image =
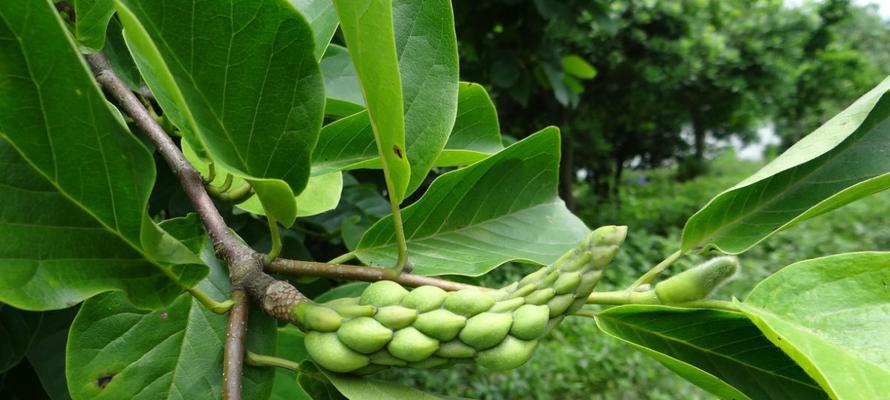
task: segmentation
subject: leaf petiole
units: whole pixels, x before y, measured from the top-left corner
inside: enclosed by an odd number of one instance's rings
[[[196,287],[188,288],[188,292],[197,300],[208,309],[217,314],[225,314],[233,307],[234,303],[231,299],[226,300],[222,302],[218,302],[210,297],[207,293]]]
[[[300,364],[289,360],[277,357],[258,354],[247,350],[245,356],[245,362],[249,365],[260,367],[274,367],[287,369],[293,371],[300,371]]]
[[[633,291],[640,286],[646,284],[650,283],[662,272],[671,265],[684,254],[682,250],[678,250],[654,266],[648,271],[642,275],[626,289],[629,291]]]
[[[282,248],[282,242],[280,232],[277,223],[273,217],[267,216],[267,219],[270,232],[271,240],[271,247],[265,258],[266,260],[266,265],[276,258],[280,255]]]

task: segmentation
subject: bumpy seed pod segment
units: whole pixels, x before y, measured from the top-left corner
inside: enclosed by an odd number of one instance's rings
[[[410,291],[391,281],[381,281],[370,285],[359,298],[343,298],[324,304],[302,303],[294,309],[294,316],[303,330],[307,332],[305,343],[311,358],[324,368],[336,372],[370,373],[389,366],[424,368],[440,367],[458,362],[474,362],[489,368],[502,370],[515,368],[525,363],[532,355],[540,338],[560,322],[564,316],[581,308],[601,277],[603,268],[612,260],[626,234],[626,226],[604,226],[593,231],[575,247],[553,263],[500,290],[466,289],[450,293],[433,286],[421,286]]]

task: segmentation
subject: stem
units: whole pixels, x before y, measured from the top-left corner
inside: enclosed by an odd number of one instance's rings
[[[467,288],[477,288],[483,290],[491,290],[471,285],[407,273],[398,274],[390,269],[367,267],[282,259],[275,259],[265,268],[268,272],[285,274],[297,276],[312,276],[347,280],[368,281],[373,282],[383,280],[391,280],[405,286],[414,287],[427,285],[435,286],[447,291],[455,291]]]
[[[328,264],[341,264],[345,262],[350,261],[356,258],[356,256],[354,252],[348,252],[333,259],[328,262]]]
[[[242,384],[244,353],[244,340],[246,335],[248,312],[249,308],[246,293],[241,289],[234,289],[230,291],[232,299],[235,303],[229,314],[227,334],[224,350],[224,384],[223,386],[224,394],[223,398],[227,400],[241,400],[242,396]]]
[[[229,299],[223,302],[218,302],[213,299],[204,291],[196,287],[188,288],[189,293],[204,306],[217,314],[226,314],[233,306],[235,304],[233,300]]]
[[[278,257],[280,255],[282,248],[282,243],[281,238],[280,231],[275,220],[271,217],[267,215],[266,217],[270,231],[271,241],[271,248],[269,252],[266,256],[266,262],[267,264]]]
[[[656,265],[651,268],[651,269],[641,276],[632,284],[627,288],[631,291],[642,285],[652,282],[656,277],[684,254],[682,250],[678,250]]]
[[[254,353],[248,350],[246,353],[245,362],[249,365],[260,367],[275,367],[282,368],[294,371],[299,371],[300,367],[298,363],[282,358]]]
[[[391,201],[394,229],[398,247],[398,256],[396,264],[393,268],[393,270],[397,275],[402,273],[406,266],[407,262],[407,243],[405,237],[400,210],[398,206],[395,202]]]
[[[208,175],[206,179],[208,185],[214,181],[216,177],[216,172],[215,163],[211,161],[208,165]]]
[[[218,199],[227,203],[234,204],[239,204],[250,198],[254,193],[253,189],[249,184],[245,184],[234,189],[228,188],[224,189],[211,186],[208,187],[209,193]]]

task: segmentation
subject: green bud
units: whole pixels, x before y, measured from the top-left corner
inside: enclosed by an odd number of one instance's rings
[[[522,365],[530,359],[538,342],[537,340],[525,341],[515,338],[511,336],[507,336],[505,340],[495,347],[478,353],[475,358],[476,362],[485,367],[496,370],[506,370],[516,368]]]
[[[587,297],[585,296],[586,297],[581,297],[574,300],[565,313],[566,315],[575,313],[575,312],[579,310],[585,305],[586,305]]]
[[[660,301],[664,304],[680,303],[704,299],[719,286],[730,278],[737,272],[739,265],[736,257],[718,257],[680,273],[656,284],[654,290]]]
[[[488,292],[489,295],[497,301],[500,301],[509,298],[512,293],[515,292],[518,287],[518,282],[515,282],[502,288],[494,291]]]
[[[460,315],[455,314],[445,309],[439,309],[424,313],[419,315],[413,326],[423,333],[427,335],[442,341],[447,341],[455,338],[464,327],[466,323],[467,319]]]
[[[409,308],[397,305],[392,305],[378,308],[374,318],[386,327],[396,330],[409,326],[417,319],[417,311]]]
[[[416,320],[413,326],[428,336],[444,341],[454,339],[460,331],[467,323],[467,318],[456,314],[450,311],[442,309],[438,309],[418,315]]]
[[[343,317],[349,318],[356,317],[369,317],[374,315],[377,311],[377,307],[370,305],[333,305],[333,306],[326,304],[327,306],[335,311]]]
[[[409,292],[396,282],[383,280],[373,283],[366,288],[359,299],[359,304],[369,304],[377,306],[398,305]]]
[[[414,289],[402,299],[402,305],[415,310],[419,313],[426,312],[440,307],[447,297],[447,292],[435,286],[421,286]]]
[[[408,366],[412,368],[423,369],[429,369],[443,366],[449,363],[448,359],[432,356],[428,358],[421,361],[409,364]]]
[[[454,292],[449,293],[444,303],[444,307],[451,311],[464,316],[470,317],[491,308],[496,302],[494,298],[484,293],[477,289],[469,288]]]
[[[336,331],[340,326],[343,318],[333,309],[310,302],[303,302],[295,306],[293,310],[294,319],[300,323],[304,330],[310,331],[331,332]]]
[[[539,289],[524,298],[528,304],[543,304],[547,302],[554,297],[555,293],[553,288],[546,287],[546,288]]]
[[[520,339],[529,340],[536,339],[542,336],[545,332],[549,318],[549,307],[542,305],[533,305],[527,304],[518,308],[513,314],[513,318],[514,322],[511,329],[510,334]]]
[[[570,293],[553,297],[550,301],[548,301],[547,305],[550,310],[550,317],[552,318],[564,314],[574,301],[575,299],[575,295]]]
[[[460,332],[459,337],[461,341],[477,349],[485,349],[494,346],[502,341],[507,335],[513,323],[513,319],[511,314],[484,312],[473,317],[467,320],[467,324]]]
[[[476,353],[476,349],[465,344],[459,340],[455,340],[447,342],[441,344],[438,351],[435,353],[437,356],[451,359],[456,358],[468,358],[473,357]]]
[[[338,338],[345,344],[352,349],[362,353],[373,353],[383,348],[393,338],[393,332],[374,319],[369,317],[359,317],[346,322],[341,326],[337,332]]]
[[[492,312],[510,312],[523,305],[525,302],[524,298],[514,298],[512,299],[500,301],[493,306],[489,311]]]
[[[408,364],[403,360],[399,359],[393,356],[386,350],[381,350],[371,355],[370,358],[371,363],[379,365],[388,366],[405,366]]]
[[[400,359],[410,362],[417,362],[427,358],[437,351],[439,342],[431,337],[425,335],[412,326],[396,331],[392,340],[387,347],[388,351],[394,356]]]
[[[550,286],[554,284],[560,275],[560,272],[554,269],[549,273],[538,283],[538,287],[541,287]]]
[[[309,354],[319,365],[331,371],[344,373],[357,370],[369,364],[370,361],[368,357],[352,350],[340,341],[336,333],[324,333],[312,331],[307,334],[305,338],[305,344]]]
[[[545,329],[545,335],[551,331],[564,319],[565,315],[561,315],[554,318],[549,319],[547,325]]]
[[[593,290],[596,286],[600,280],[602,276],[602,271],[596,270],[584,273],[581,278],[581,281],[575,291],[576,295],[579,297],[587,297]]]
[[[572,293],[578,286],[581,282],[581,273],[576,271],[574,272],[563,272],[556,281],[553,285],[553,287],[557,294],[561,294]]]

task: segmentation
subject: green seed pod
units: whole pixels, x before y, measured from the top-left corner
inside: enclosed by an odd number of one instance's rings
[[[370,359],[371,363],[379,365],[388,366],[406,366],[407,362],[403,360],[397,358],[393,356],[386,350],[382,350],[370,355]]]
[[[489,311],[492,312],[510,312],[523,305],[525,302],[524,298],[515,298],[512,299],[500,301],[493,306]]]
[[[553,329],[563,320],[565,316],[564,315],[560,315],[560,316],[553,318],[549,319],[547,325],[545,329],[545,335],[551,331]]]
[[[522,287],[529,284],[535,284],[546,275],[550,271],[550,267],[545,267],[538,270],[527,275],[520,280],[518,286]]]
[[[314,331],[308,333],[305,338],[305,344],[309,354],[318,364],[327,369],[336,372],[349,372],[357,370],[369,364],[369,358],[349,348],[341,342],[336,333],[323,333]]]
[[[602,276],[602,271],[596,270],[587,272],[582,275],[581,281],[575,291],[576,294],[580,297],[587,297],[593,290],[596,286],[600,280]]]
[[[579,310],[585,305],[586,305],[587,298],[586,297],[582,297],[574,300],[565,313],[566,315],[571,314]]]
[[[392,305],[378,308],[374,318],[375,319],[385,326],[394,330],[401,329],[410,325],[417,319],[417,311],[409,308],[397,305]]]
[[[502,288],[497,290],[488,292],[489,295],[497,301],[500,301],[508,298],[518,287],[518,282],[515,282]]]
[[[410,362],[417,362],[427,358],[433,354],[438,350],[439,344],[437,340],[425,335],[413,327],[409,327],[396,331],[392,340],[387,347],[388,351],[394,356],[400,359]]]
[[[353,371],[354,374],[361,375],[370,375],[381,371],[388,368],[388,366],[370,364],[357,370]]]
[[[554,269],[549,273],[538,283],[538,287],[542,287],[549,286],[553,285],[559,277],[560,276],[560,272]]]
[[[435,353],[437,356],[451,359],[458,358],[472,358],[476,353],[476,349],[465,344],[459,340],[454,340],[440,344],[439,350]]]
[[[563,315],[575,300],[574,294],[566,294],[557,296],[548,301],[547,305],[550,310],[550,317],[553,318],[560,315]]]
[[[571,293],[578,287],[581,282],[581,273],[577,271],[573,272],[563,272],[552,286],[558,295],[569,293]]]
[[[432,356],[428,358],[421,361],[409,364],[408,366],[412,368],[423,369],[429,369],[439,367],[449,363],[448,359]]]
[[[400,285],[392,281],[388,281],[384,280],[373,283],[366,288],[359,299],[359,304],[368,304],[378,306],[398,305],[409,292]]]
[[[478,353],[475,358],[478,364],[490,369],[499,370],[506,370],[516,368],[528,361],[533,353],[538,342],[537,340],[525,341],[515,338],[511,336],[507,336],[500,344],[493,348]]]
[[[332,332],[337,330],[340,326],[343,318],[333,309],[310,302],[303,302],[294,307],[293,311],[294,319],[300,323],[305,331],[309,331]]]
[[[590,262],[592,257],[590,253],[585,249],[584,254],[574,258],[567,260],[561,263],[558,262],[554,264],[560,272],[574,272],[588,266]]]
[[[464,316],[470,317],[491,308],[496,302],[494,298],[476,289],[470,288],[454,292],[450,292],[444,303],[444,307],[451,311]]]
[[[364,317],[369,317],[374,315],[377,311],[377,307],[370,305],[336,305],[332,306],[325,304],[330,308],[337,312],[341,316],[345,318]]]
[[[739,264],[735,257],[719,257],[687,270],[655,285],[655,292],[659,300],[664,304],[680,303],[704,299],[718,287],[737,272]]]
[[[346,322],[337,331],[338,339],[352,349],[362,353],[373,353],[383,348],[393,338],[393,332],[374,319],[369,317],[359,317]]]
[[[518,308],[513,314],[513,318],[514,322],[511,329],[510,334],[520,339],[527,340],[537,339],[544,334],[549,320],[549,307],[542,305],[533,305],[527,304]]]
[[[501,342],[507,335],[513,323],[513,319],[511,314],[484,312],[473,317],[467,320],[467,324],[460,332],[459,337],[461,341],[479,350],[490,348]]]
[[[514,292],[507,297],[510,298],[517,298],[524,297],[535,291],[537,289],[537,285],[534,283],[529,283],[520,287]]]
[[[345,297],[332,300],[321,304],[330,308],[335,309],[342,306],[351,306],[359,304],[359,299],[355,297]]]
[[[534,292],[525,298],[527,304],[537,304],[535,305],[543,304],[547,302],[554,297],[555,293],[553,288],[546,287],[546,288],[539,289]]]
[[[467,318],[444,309],[439,309],[425,313],[419,315],[413,326],[423,333],[441,341],[447,341],[455,338],[458,334],[465,326]]]
[[[422,287],[415,288],[402,299],[402,305],[415,310],[419,313],[426,312],[440,307],[447,297],[447,292],[435,286],[420,286]]]

